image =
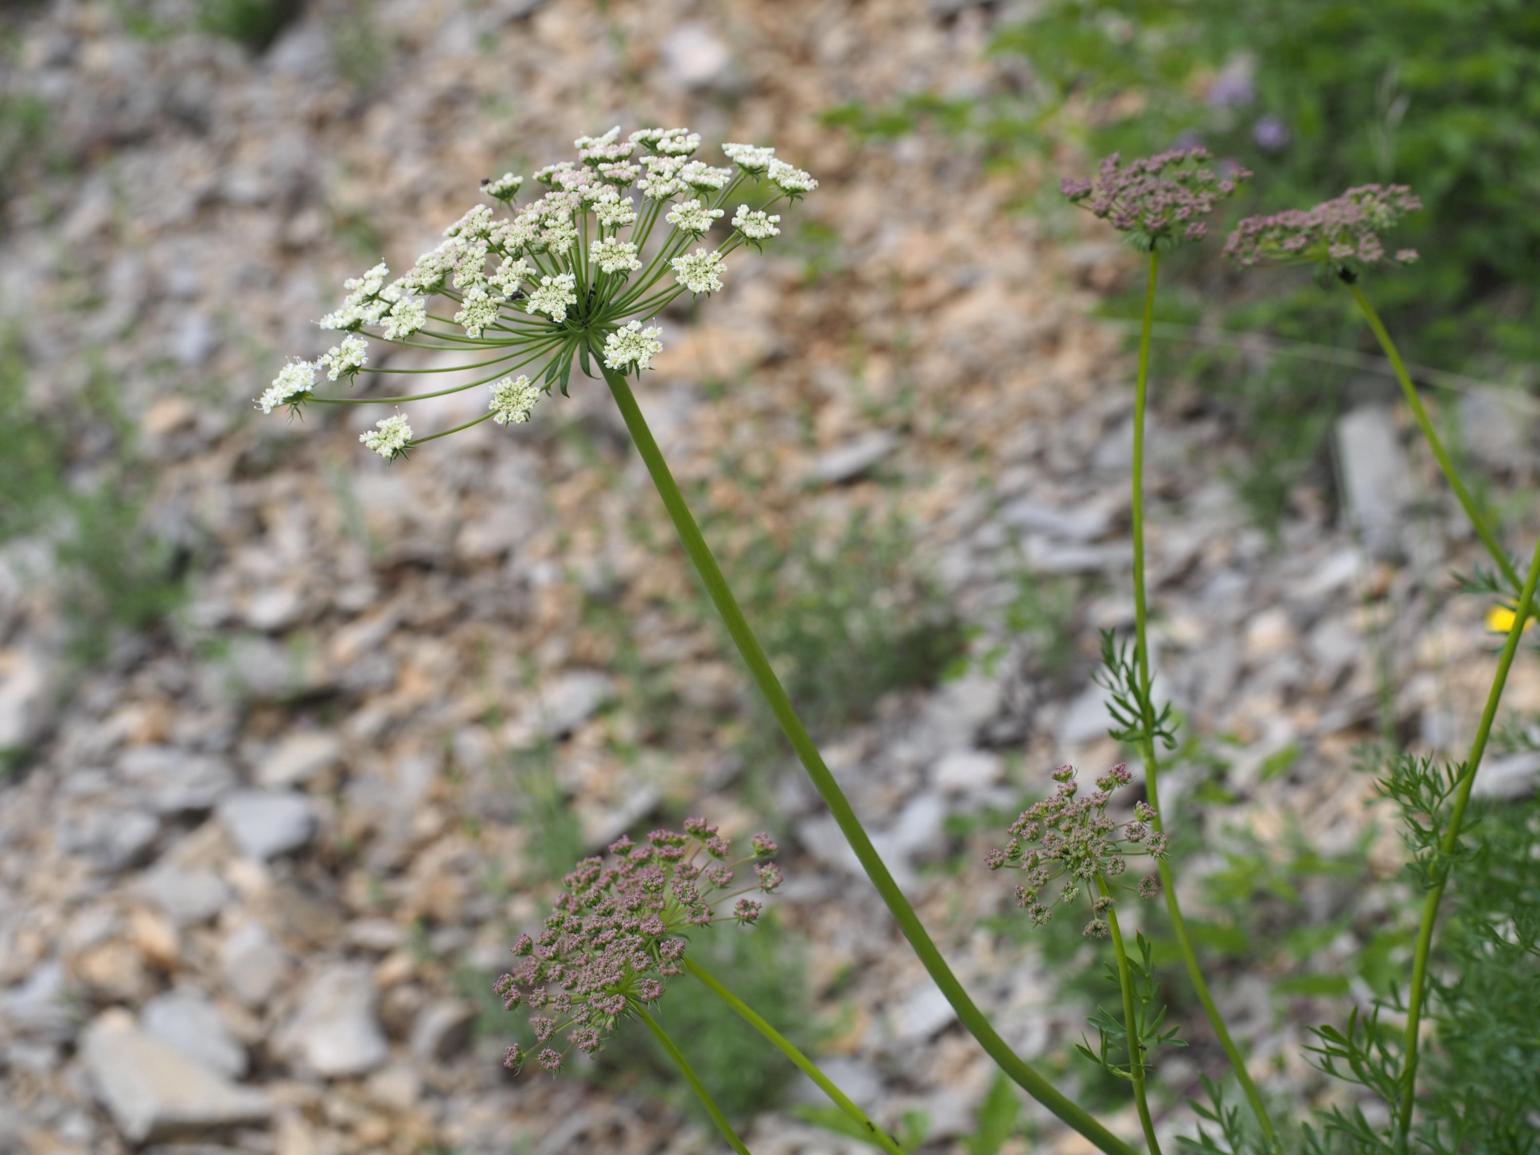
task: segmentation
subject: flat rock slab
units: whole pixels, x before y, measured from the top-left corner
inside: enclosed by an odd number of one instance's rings
[[[81,1055],[96,1092],[123,1137],[133,1144],[203,1133],[215,1129],[263,1123],[270,1117],[272,1106],[264,1092],[235,1085],[167,1044],[142,1032],[126,1012],[111,1009],[93,1021],[83,1035]]]
[[[346,1078],[362,1075],[382,1065],[388,1057],[388,1046],[375,1014],[375,994],[369,967],[345,962],[321,972],[308,984],[296,1012],[278,1039],[280,1050],[321,1077]]]

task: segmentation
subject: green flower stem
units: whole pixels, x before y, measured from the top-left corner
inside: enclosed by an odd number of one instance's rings
[[[1146,787],[1149,805],[1156,811],[1153,826],[1163,833],[1163,814],[1158,795],[1159,765],[1154,735],[1155,721],[1151,692],[1152,682],[1149,663],[1143,491],[1144,449],[1151,339],[1160,254],[1153,251],[1149,254],[1148,277],[1141,324],[1136,384],[1131,475],[1131,521],[1137,662],[1143,730],[1139,746],[1146,768]],[[1260,1094],[1208,988],[1179,905],[1173,874],[1165,858],[1157,859],[1157,869],[1177,946],[1192,986],[1221,1045],[1270,1148],[1280,1150],[1274,1128]]]
[[[1462,480],[1453,461],[1433,425],[1396,346],[1378,314],[1357,282],[1350,281],[1347,288],[1390,362],[1408,405],[1443,474],[1456,496],[1476,534],[1513,591],[1521,588],[1521,579],[1511,559],[1501,545],[1474,498]],[[1530,612],[1540,614],[1540,607],[1532,607]]]
[[[1414,1103],[1416,1074],[1419,1058],[1419,1031],[1426,991],[1427,973],[1435,922],[1448,879],[1447,868],[1455,852],[1472,789],[1493,726],[1505,685],[1533,605],[1540,574],[1540,543],[1537,543],[1523,587],[1513,623],[1508,633],[1469,754],[1462,770],[1448,824],[1439,845],[1441,871],[1437,881],[1425,897],[1414,955],[1413,970],[1404,1037],[1405,1062],[1397,1120],[1397,1149],[1406,1152]]]
[[[965,1026],[999,1067],[1030,1095],[1108,1155],[1134,1155],[1133,1149],[1063,1094],[1005,1043],[956,978],[881,858],[797,714],[715,560],[645,421],[626,377],[604,367],[603,373],[632,439],[649,472],[686,551],[760,691],[857,858],[923,965]]]
[[[752,1155],[749,1151],[708,1092],[682,1053],[661,1026],[644,1008],[636,1007],[637,1013],[665,1052],[678,1068],[688,1084],[697,1096],[713,1122],[734,1151],[740,1155]]]
[[[683,964],[685,969],[765,1038],[818,1087],[844,1113],[867,1131],[873,1142],[892,1155],[907,1155],[903,1148],[872,1120],[829,1079],[817,1065],[750,1007],[686,955]]]
[[[1130,1080],[1133,1088],[1136,1105],[1150,1155],[1162,1155],[1148,1104],[1145,1081],[1144,1049],[1138,1031],[1132,976],[1125,945],[1114,907],[1106,911],[1111,939],[1114,947],[1123,1006],[1124,1022],[1128,1051]],[[1095,880],[1098,891],[1105,898],[1111,897],[1109,888],[1103,876],[1099,872]]]

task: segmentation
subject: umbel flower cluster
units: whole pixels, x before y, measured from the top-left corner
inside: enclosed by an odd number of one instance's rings
[[[648,323],[681,294],[708,295],[722,289],[726,256],[744,244],[758,248],[781,232],[777,203],[796,200],[818,186],[812,175],[776,157],[772,148],[736,143],[722,145],[728,165],[717,167],[695,157],[701,137],[685,129],[643,129],[621,140],[619,128],[575,141],[579,159],[552,164],[532,174],[541,194],[515,209],[524,178],[511,172],[483,182],[483,192],[506,211],[479,204],[446,229],[443,241],[394,279],[384,262],[345,282],[344,303],[319,324],[344,336],[314,361],[294,360],[284,366],[256,404],[265,413],[312,403],[397,404],[479,388],[487,390],[487,411],[464,425],[418,437],[404,413],[387,416],[360,440],[389,460],[422,443],[488,420],[507,425],[526,422],[539,398],[558,385],[565,394],[574,363],[591,372],[591,357],[613,372],[640,373],[662,349],[661,329]],[[371,345],[421,348],[458,354],[462,361],[430,370],[375,367],[382,373],[463,372],[476,379],[450,388],[401,396],[360,398],[326,396],[317,391],[319,381],[351,380],[371,364]]]
[[[625,836],[610,846],[608,858],[585,858],[564,878],[564,890],[537,936],[520,935],[512,949],[517,963],[494,984],[507,1009],[526,1007],[536,1047],[533,1060],[543,1071],[558,1072],[572,1049],[592,1055],[626,1016],[661,998],[667,978],[681,974],[689,933],[723,922],[751,925],[761,916],[761,901],[747,895],[772,893],[783,879],[773,860],[778,846],[767,834],[754,835],[748,856],[735,861],[729,841],[701,818],[686,819],[683,831],[656,830],[638,845]],[[518,1071],[530,1056],[516,1044],[505,1053],[505,1066]],[[739,882],[739,869],[751,864],[750,878]]]
[[[1170,150],[1123,164],[1116,152],[1101,161],[1095,180],[1064,179],[1060,191],[1071,201],[1128,235],[1135,247],[1148,252],[1203,238],[1207,231],[1206,218],[1252,174],[1239,166],[1222,174],[1210,165],[1210,153],[1202,147]]]
[[[1106,814],[1115,791],[1131,782],[1130,771],[1120,762],[1096,781],[1096,792],[1080,798],[1075,768],[1065,764],[1051,776],[1058,785],[1052,795],[1025,810],[1008,829],[1009,840],[1003,849],[990,849],[985,860],[991,870],[1012,869],[1022,871],[1025,877],[1016,890],[1017,901],[1037,926],[1049,923],[1055,905],[1071,905],[1085,893],[1093,913],[1083,932],[1088,937],[1106,937],[1110,928],[1102,916],[1113,906],[1113,898],[1099,893],[1099,886],[1125,873],[1128,858],[1139,855],[1162,859],[1167,849],[1167,837],[1152,827],[1156,814],[1143,800],[1135,803],[1133,820],[1121,823]],[[1159,894],[1159,875],[1150,874],[1137,887],[1142,898]],[[1058,893],[1045,901],[1045,891],[1062,878]]]
[[[1272,215],[1244,218],[1225,242],[1224,254],[1245,268],[1261,263],[1317,264],[1325,275],[1354,280],[1364,268],[1384,263],[1403,265],[1417,261],[1417,251],[1405,248],[1388,255],[1381,235],[1397,225],[1403,216],[1421,209],[1420,200],[1407,186],[1370,184],[1349,189],[1343,194],[1307,210],[1291,210]]]

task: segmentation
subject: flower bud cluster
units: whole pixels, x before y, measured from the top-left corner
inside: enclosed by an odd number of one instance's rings
[[[665,979],[679,975],[691,933],[725,921],[749,926],[759,919],[763,907],[756,895],[771,893],[781,885],[782,875],[773,860],[778,846],[767,833],[753,836],[748,856],[734,860],[730,842],[701,818],[686,819],[682,831],[655,830],[640,844],[623,837],[609,847],[609,856],[584,859],[563,879],[564,890],[537,936],[521,935],[512,948],[516,962],[493,986],[507,1009],[526,1007],[536,1046],[531,1054],[515,1044],[505,1053],[505,1066],[518,1071],[530,1058],[542,1071],[560,1071],[572,1049],[593,1054],[626,1015],[663,997]],[[753,877],[740,882],[739,870],[751,864]]]
[[[1207,232],[1206,220],[1222,201],[1234,194],[1240,184],[1252,175],[1238,166],[1222,174],[1209,164],[1211,154],[1201,147],[1171,150],[1121,165],[1117,152],[1104,159],[1094,180],[1064,179],[1060,190],[1069,200],[1128,235],[1133,244],[1145,252],[1168,248],[1181,242],[1200,240]]]
[[[1103,916],[1112,905],[1111,898],[1099,894],[1098,882],[1106,884],[1125,873],[1128,858],[1141,855],[1162,859],[1167,851],[1167,837],[1154,829],[1155,811],[1143,801],[1135,803],[1133,820],[1121,822],[1106,814],[1115,792],[1132,780],[1126,766],[1120,763],[1096,781],[1096,792],[1081,798],[1075,768],[1065,765],[1054,772],[1053,779],[1058,784],[1053,794],[1024,811],[1009,828],[1007,846],[990,850],[985,861],[991,870],[1014,869],[1025,875],[1015,894],[1018,902],[1037,926],[1050,922],[1055,906],[1074,904],[1083,894],[1091,904],[1092,918],[1083,929],[1087,937],[1105,937],[1109,928]],[[1140,882],[1139,893],[1146,898],[1158,893],[1159,877],[1153,873]],[[1061,879],[1057,894],[1045,900],[1045,891]]]
[[[1324,273],[1352,281],[1366,267],[1382,264],[1404,265],[1417,261],[1417,251],[1403,248],[1388,255],[1381,236],[1399,223],[1403,216],[1421,209],[1421,202],[1407,186],[1371,184],[1353,188],[1308,210],[1291,210],[1267,216],[1254,216],[1241,221],[1226,241],[1225,254],[1245,268],[1261,263],[1309,263],[1319,265]]]
[[[782,201],[795,201],[818,187],[814,177],[775,156],[773,148],[735,143],[722,146],[730,165],[717,167],[695,158],[701,136],[685,129],[643,129],[622,140],[619,127],[574,141],[578,159],[549,165],[532,174],[537,194],[520,208],[514,204],[527,182],[512,172],[483,182],[483,192],[511,215],[478,204],[445,230],[444,239],[394,279],[384,262],[345,282],[343,303],[319,323],[343,336],[316,360],[287,363],[256,403],[263,412],[305,404],[395,404],[477,388],[487,389],[487,411],[467,425],[418,438],[404,413],[387,417],[360,440],[389,460],[419,443],[490,419],[506,426],[523,423],[532,407],[528,387],[509,382],[533,382],[542,395],[567,387],[575,362],[588,372],[594,359],[612,372],[641,373],[662,348],[661,328],[645,324],[681,294],[706,295],[723,289],[725,257],[746,243],[758,248],[779,233],[780,216],[766,210]],[[338,397],[317,392],[318,378],[352,380],[365,368],[374,373],[480,370],[468,384],[397,397]],[[469,362],[428,369],[392,369],[371,355],[371,342],[474,355]]]

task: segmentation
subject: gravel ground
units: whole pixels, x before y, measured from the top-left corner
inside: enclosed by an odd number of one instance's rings
[[[829,106],[928,89],[961,96],[998,82],[982,54],[998,6],[912,2],[556,3],[315,0],[262,55],[198,32],[175,2],[151,8],[163,35],[125,29],[120,6],[59,1],[4,16],[16,44],[0,89],[46,106],[48,131],[4,176],[0,319],[19,333],[31,411],[72,424],[71,484],[109,476],[128,439],[99,416],[116,409],[130,424],[148,528],[186,571],[187,597],[165,628],[108,640],[103,658],[82,666],[67,645],[79,616],[42,531],[0,542],[0,748],[14,751],[0,813],[0,1152],[306,1155],[710,1150],[713,1137],[635,1080],[514,1079],[499,1068],[500,1026],[475,999],[550,894],[539,811],[513,766],[541,765],[587,844],[699,807],[738,832],[769,824],[788,848],[781,925],[804,946],[832,1070],[886,1120],[923,1109],[938,1151],[964,1130],[991,1074],[864,890],[811,792],[778,752],[748,766],[722,735],[751,728],[739,669],[709,622],[617,417],[588,381],[515,432],[488,425],[389,468],[356,446],[364,418],[261,419],[250,406],[284,356],[318,350],[312,320],[333,306],[340,282],[381,258],[406,263],[473,201],[480,177],[567,156],[571,138],[619,123],[689,124],[709,140],[764,140],[821,179],[783,243],[742,264],[709,308],[666,318],[671,340],[641,399],[683,483],[698,498],[729,558],[864,514],[905,518],[907,561],[971,638],[965,673],[881,698],[870,717],[829,734],[828,756],[920,910],[1008,1038],[1033,1053],[1063,1054],[1084,1024],[1037,953],[982,921],[1011,907],[977,864],[993,835],[945,820],[1012,808],[1063,760],[1099,768],[1117,757],[1091,673],[1098,629],[1130,624],[1126,492],[1131,393],[1121,337],[1090,314],[1130,270],[1127,253],[1073,219],[1019,213],[1046,174],[991,172],[962,143],[924,134],[869,146],[819,120]],[[1159,681],[1224,768],[1188,751],[1173,772],[1168,810],[1213,865],[1238,830],[1276,847],[1301,823],[1325,851],[1349,851],[1366,835],[1369,777],[1352,772],[1354,749],[1386,728],[1420,748],[1458,748],[1490,676],[1480,603],[1450,598],[1447,574],[1478,556],[1389,390],[1375,386],[1338,429],[1340,508],[1302,491],[1276,543],[1254,526],[1223,475],[1240,452],[1201,402],[1162,407],[1151,428],[1151,568]],[[1220,992],[1262,1071],[1301,1071],[1297,1007],[1268,1001],[1257,978],[1226,974]],[[758,1114],[745,1133],[759,1155],[848,1149],[780,1107]],[[1300,917],[1376,916],[1377,892],[1355,877],[1311,881]],[[1023,579],[1071,591],[1045,630],[1014,631]],[[1503,487],[1536,480],[1502,455],[1525,415],[1503,413],[1488,459]],[[1515,755],[1490,767],[1494,789],[1533,790],[1540,767]],[[1166,1071],[1185,1090],[1216,1057],[1198,1044]],[[1540,671],[1516,668],[1507,701],[1540,709]],[[1376,839],[1362,870],[1393,874],[1395,840]],[[1035,1113],[1050,1152],[1086,1150]],[[1314,961],[1326,969],[1358,945],[1345,933]]]

